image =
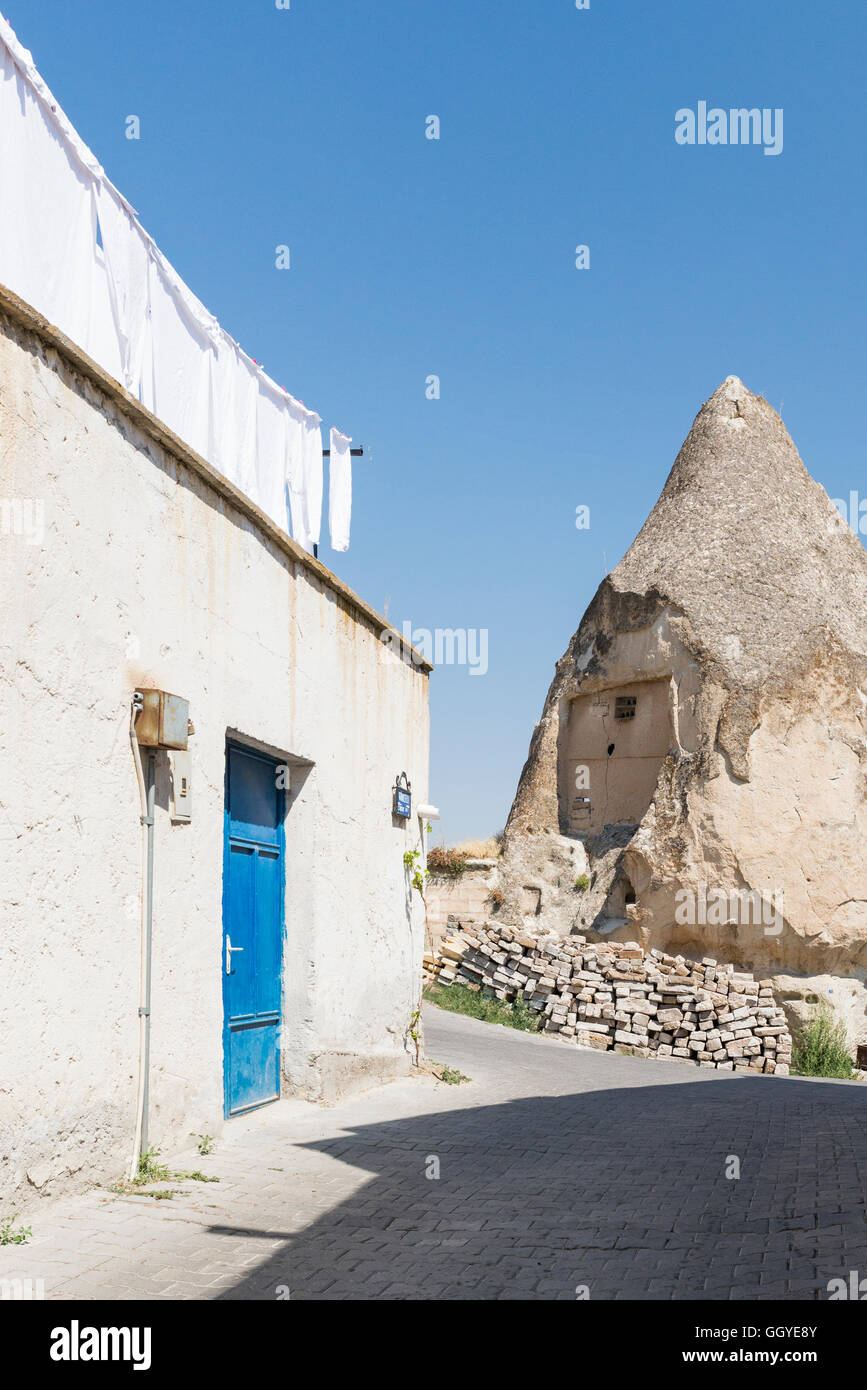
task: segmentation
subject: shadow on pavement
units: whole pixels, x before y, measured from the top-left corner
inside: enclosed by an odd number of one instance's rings
[[[717,1076],[706,1080],[518,1100],[357,1127],[352,1134],[308,1146],[372,1175],[356,1194],[286,1242],[268,1262],[220,1297],[224,1299],[576,1299],[578,1286],[586,1286],[591,1299],[827,1299],[828,1280],[856,1268],[867,1274],[865,1091],[857,1085]]]

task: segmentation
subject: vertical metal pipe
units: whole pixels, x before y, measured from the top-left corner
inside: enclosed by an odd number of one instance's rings
[[[140,691],[135,691],[131,705],[129,733],[139,795],[141,855],[140,895],[141,905],[139,940],[138,1073],[136,1092],[135,1133],[128,1174],[129,1181],[133,1181],[138,1172],[141,1147],[141,1128],[144,1093],[144,1043],[145,1021],[143,1007],[146,960],[146,918],[147,914],[146,893],[148,835],[147,830],[147,793],[140,749],[136,731],[136,722],[143,706],[143,697]]]
[[[153,883],[155,804],[155,757],[152,753],[148,759],[147,784],[147,847],[145,897],[146,956],[143,1010],[144,1025],[143,1070],[143,1099],[140,1149],[143,1154],[148,1147],[149,1071],[151,1014],[152,942],[153,926]]]

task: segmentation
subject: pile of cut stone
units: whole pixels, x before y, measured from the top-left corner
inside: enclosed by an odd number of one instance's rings
[[[699,963],[653,949],[646,954],[637,943],[588,943],[583,936],[538,935],[489,922],[445,939],[437,953],[425,956],[426,977],[442,985],[459,984],[509,1003],[519,999],[545,1015],[544,1031],[597,1049],[690,1062],[717,1069],[789,1074],[792,1041],[782,1008],[775,1003],[770,981],[755,981],[752,975],[707,957]]]

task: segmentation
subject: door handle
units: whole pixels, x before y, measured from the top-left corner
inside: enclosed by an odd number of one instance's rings
[[[232,973],[232,953],[245,950],[243,947],[232,947],[230,937],[227,933],[226,938],[226,960],[225,967],[227,976]]]

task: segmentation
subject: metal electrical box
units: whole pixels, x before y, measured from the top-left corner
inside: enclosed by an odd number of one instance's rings
[[[188,746],[189,724],[189,701],[161,690],[141,690],[136,693],[142,695],[142,707],[135,723],[136,738],[141,746],[185,750]]]

